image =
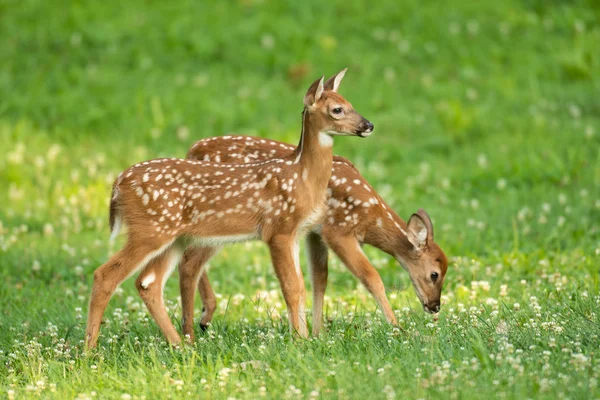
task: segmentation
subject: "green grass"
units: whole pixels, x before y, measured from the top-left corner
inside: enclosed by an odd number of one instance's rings
[[[537,398],[599,398],[600,210],[600,9],[596,1],[421,2],[416,0],[371,2],[350,1],[308,2],[125,2],[9,1],[0,2],[0,202],[0,391],[9,398],[249,398]],[[432,216],[437,241],[451,258],[439,320],[422,312],[405,271],[375,248],[366,251],[382,275],[403,330],[388,326],[367,292],[333,256],[326,302],[327,330],[321,337],[298,341],[289,334],[282,299],[263,244],[255,243],[227,247],[212,261],[211,275],[220,303],[212,328],[198,336],[194,347],[168,348],[129,279],[109,303],[97,353],[84,355],[82,341],[92,273],[118,246],[108,244],[107,207],[111,182],[122,169],[143,159],[183,155],[196,139],[233,132],[298,142],[303,92],[316,77],[333,74],[345,66],[350,67],[340,91],[377,128],[370,139],[338,138],[335,152],[349,158],[404,219],[422,206]],[[177,325],[180,317],[176,276],[166,286],[167,305]]]

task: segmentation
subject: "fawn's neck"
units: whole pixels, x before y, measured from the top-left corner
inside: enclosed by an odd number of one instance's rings
[[[332,149],[333,139],[325,133],[320,132],[319,128],[314,120],[316,118],[310,114],[305,107],[302,116],[302,133],[300,141],[296,149],[293,154],[294,163],[299,165],[300,172],[302,175],[302,179],[312,187],[314,192],[321,194],[325,193],[331,175],[333,158]]]
[[[411,244],[408,240],[406,233],[407,227],[405,222],[379,198],[379,204],[376,206],[379,207],[378,217],[370,224],[364,239],[365,242],[378,248],[397,259],[405,259],[412,248]]]

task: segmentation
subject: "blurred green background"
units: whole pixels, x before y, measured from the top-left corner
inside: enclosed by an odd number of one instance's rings
[[[345,138],[336,141],[336,152],[351,159],[405,218],[420,206],[432,214],[444,243],[460,254],[511,249],[523,224],[515,217],[527,207],[532,218],[518,246],[597,245],[586,238],[598,238],[598,205],[594,206],[600,180],[598,158],[600,101],[598,3],[591,1],[511,1],[496,3],[389,1],[370,5],[362,2],[271,2],[267,1],[150,3],[138,1],[106,3],[72,2],[2,1],[0,33],[0,120],[3,144],[1,185],[44,190],[39,197],[60,197],[55,185],[102,154],[96,175],[114,174],[138,160],[168,156],[183,156],[195,139],[229,133],[258,135],[296,143],[299,135],[302,94],[314,79],[350,67],[341,92],[376,125],[376,135],[364,142]],[[3,193],[0,215],[11,220],[10,212],[30,211],[32,219],[40,223],[49,218],[30,204],[16,205]],[[55,163],[38,170],[26,168],[38,153],[43,153],[54,143],[64,148]],[[544,227],[536,223],[542,202],[554,206]],[[106,192],[97,192],[93,201],[102,203],[90,216],[105,216]],[[24,167],[10,163],[10,154],[24,144]],[[94,185],[94,175],[81,172],[77,186]],[[564,194],[572,212],[561,212],[557,191]],[[50,182],[35,182],[49,177],[47,167],[58,169]],[[53,220],[63,213],[53,207],[48,211]],[[559,214],[568,219],[562,227],[556,224]]]
[[[524,280],[541,282],[535,295],[548,297],[555,284],[545,279],[555,273],[568,277],[571,296],[586,290],[597,294],[600,247],[600,3],[594,0],[452,1],[202,1],[0,1],[0,279],[0,298],[5,306],[0,342],[8,348],[16,337],[29,338],[53,320],[64,335],[82,336],[81,307],[84,315],[93,271],[116,248],[108,245],[107,208],[111,181],[126,167],[143,159],[184,155],[195,139],[231,133],[254,135],[298,143],[303,94],[314,79],[349,68],[340,90],[359,112],[375,124],[375,134],[367,139],[336,138],[335,152],[350,159],[396,211],[406,219],[419,208],[425,208],[433,219],[437,241],[452,259],[445,291],[452,306],[473,280],[490,280],[493,293]],[[276,286],[263,245],[226,248],[214,262],[215,289],[228,296]],[[389,287],[402,290],[393,307],[416,303],[408,278],[390,259],[375,250],[367,250]],[[357,282],[337,261],[333,261],[331,296],[374,310],[372,299],[356,295]],[[46,310],[58,293],[66,293],[65,305]],[[176,279],[167,285],[167,297],[177,298]],[[110,308],[127,306],[125,298],[114,298]],[[130,281],[124,288],[126,294],[137,296]],[[156,326],[145,324],[143,329],[157,334]],[[478,305],[477,298],[461,301]]]

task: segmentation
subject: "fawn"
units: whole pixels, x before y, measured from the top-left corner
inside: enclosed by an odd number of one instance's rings
[[[386,296],[383,283],[377,271],[370,263],[361,249],[363,243],[370,244],[393,256],[408,271],[415,290],[426,312],[435,313],[439,312],[441,291],[448,264],[445,254],[434,241],[432,223],[427,213],[422,209],[411,216],[407,224],[397,216],[360,174],[350,161],[334,155],[333,169],[327,193],[328,210],[307,237],[307,241],[313,290],[313,334],[319,334],[323,324],[322,309],[328,274],[327,255],[330,247],[347,267],[364,285],[375,299],[389,322],[396,325],[396,319]],[[295,150],[293,146],[271,140],[245,136],[226,136],[200,140],[193,145],[186,156],[191,159],[216,160],[229,163],[254,161],[283,156]],[[193,313],[194,293],[197,285],[203,302],[203,312],[200,325],[204,330],[211,319],[216,307],[215,297],[203,265],[216,253],[217,247],[187,249],[179,269],[184,327],[184,334],[193,336]]]
[[[181,340],[164,307],[163,292],[166,281],[187,247],[200,246],[216,247],[222,244],[259,239],[267,243],[288,310],[290,328],[305,338],[308,334],[304,309],[305,293],[303,278],[299,264],[298,237],[326,212],[326,188],[331,174],[333,135],[369,136],[374,126],[359,114],[337,91],[346,69],[324,82],[322,77],[311,85],[304,98],[301,138],[297,149],[279,158],[274,157],[265,161],[245,164],[225,164],[174,158],[149,160],[124,170],[114,183],[110,203],[110,225],[113,238],[124,224],[128,226],[128,240],[123,248],[95,271],[86,330],[86,345],[91,348],[96,346],[102,317],[110,298],[119,284],[137,271],[142,271],[136,281],[136,286],[144,302],[170,344],[178,344]]]

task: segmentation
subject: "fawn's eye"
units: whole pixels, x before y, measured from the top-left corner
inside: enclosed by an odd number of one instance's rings
[[[341,107],[335,107],[337,108],[333,108],[332,111],[333,114],[341,114],[342,112],[343,111]]]
[[[436,272],[432,272],[430,276],[433,282],[436,282],[437,278],[438,280],[439,274]]]

